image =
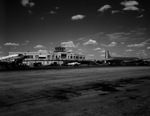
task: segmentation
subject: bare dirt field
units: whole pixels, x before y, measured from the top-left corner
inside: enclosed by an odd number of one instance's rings
[[[102,67],[98,68],[74,69],[48,70],[20,71],[4,72],[0,72],[0,116],[149,116],[150,114],[150,67]]]

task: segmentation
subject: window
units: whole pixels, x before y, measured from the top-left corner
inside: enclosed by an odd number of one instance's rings
[[[35,55],[35,59],[38,59],[38,55]]]
[[[33,55],[27,55],[27,58],[32,59],[33,59]]]
[[[50,59],[50,55],[48,55],[47,58]]]
[[[61,58],[66,58],[68,56],[65,54],[61,54]]]
[[[46,59],[46,57],[39,57],[39,59]]]

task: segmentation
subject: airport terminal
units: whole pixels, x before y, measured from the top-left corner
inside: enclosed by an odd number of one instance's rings
[[[83,55],[71,52],[66,52],[66,51],[65,47],[57,46],[59,47],[55,47],[55,51],[53,52],[9,52],[9,55],[20,54],[21,54],[27,57],[28,58],[24,59],[23,63],[29,65],[31,65],[35,63],[42,63],[40,64],[44,65],[59,64],[60,65],[64,63],[64,61],[81,61],[85,60],[85,56]]]
[[[85,55],[72,52],[67,52],[65,48],[65,47],[58,46],[57,48],[56,46],[54,52],[9,52],[9,55],[0,58],[0,69],[18,69],[22,68],[26,69],[26,67],[41,67],[43,68],[49,66],[88,66],[150,66],[150,62],[149,58],[147,59],[142,59],[135,57],[115,57],[110,55],[109,51],[106,51],[105,54],[105,59],[101,60],[87,60],[85,56]],[[51,68],[53,67],[48,67]],[[58,68],[60,67],[56,67]]]

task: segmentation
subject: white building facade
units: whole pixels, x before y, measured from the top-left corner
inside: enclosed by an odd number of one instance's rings
[[[9,55],[16,54],[21,54],[25,56],[26,56],[28,57],[24,60],[23,64],[24,63],[28,65],[31,65],[35,63],[41,63],[43,65],[50,65],[54,63],[56,64],[60,64],[60,65],[64,63],[64,61],[68,60],[69,61],[81,61],[85,60],[85,56],[80,54],[78,54],[71,52],[66,52],[64,47],[59,47],[61,46],[57,47],[56,47],[54,52],[9,52]]]

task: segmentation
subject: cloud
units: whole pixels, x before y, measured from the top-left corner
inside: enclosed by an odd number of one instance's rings
[[[148,39],[143,42],[143,43],[148,44],[150,44],[150,39]]]
[[[104,35],[104,32],[99,32],[99,33],[88,35],[85,36],[78,39],[77,41],[85,41],[91,39],[95,39],[95,40],[100,38],[103,33]]]
[[[150,49],[150,45],[149,47],[146,48],[149,49]]]
[[[150,39],[148,39],[138,44],[132,44],[126,46],[128,47],[143,47],[147,45],[148,44],[150,44]]]
[[[147,56],[146,52],[145,54],[145,50],[139,50],[139,52],[135,54],[140,55],[141,55],[144,56],[142,55]]]
[[[125,42],[121,42],[121,44],[125,44]]]
[[[117,43],[115,42],[111,42],[111,43],[107,45],[105,44],[101,44],[102,46],[107,47],[113,47],[117,45]]]
[[[105,54],[101,54],[100,56],[105,57]]]
[[[132,0],[130,1],[125,1],[121,2],[121,5],[126,6],[122,9],[125,10],[131,10],[138,11],[139,9],[139,8],[135,6],[140,4],[136,1]]]
[[[129,38],[128,36],[132,34],[131,33],[121,32],[117,32],[115,33],[107,34],[108,38],[112,41],[120,40],[118,41],[122,40],[120,41],[125,40]]]
[[[76,53],[85,55],[86,51],[80,48],[81,49],[78,49]]]
[[[29,41],[27,40],[24,42],[29,43]]]
[[[94,51],[100,50],[102,49],[98,47],[98,48],[93,49],[96,50]]]
[[[29,41],[27,39],[25,42],[21,44],[23,46],[28,45]]]
[[[84,49],[78,49],[78,51],[82,51]]]
[[[83,45],[91,45],[89,44],[94,45],[98,44],[96,41],[96,40],[89,39],[87,42],[83,43]]]
[[[45,47],[41,45],[37,45],[33,48],[35,48],[40,49],[38,48],[43,48]]]
[[[131,49],[128,49],[124,51],[129,52],[135,51]]]
[[[73,20],[80,20],[86,17],[84,16],[86,15],[77,14],[79,15],[75,15],[70,18]]]
[[[136,1],[133,0],[129,1],[125,1],[121,2],[121,5],[123,5],[127,7],[130,6],[134,6],[140,4]]]
[[[41,16],[41,20],[44,20],[46,18],[42,17]]]
[[[66,47],[77,47],[77,45],[75,45],[73,41],[69,41],[67,42],[63,42],[62,41],[61,46]]]
[[[146,43],[143,42],[138,44],[132,44],[126,46],[128,47],[141,47],[145,46]]]
[[[71,49],[69,50],[67,51],[69,52],[73,52],[73,50]]]
[[[30,7],[32,7],[36,4],[34,2],[30,2],[30,0],[21,0],[21,4],[26,7],[29,6]]]
[[[86,58],[89,59],[93,59],[95,55],[93,54],[88,54]]]
[[[108,47],[113,47],[117,45],[117,43],[115,42],[110,42],[112,43],[108,44]]]
[[[48,12],[51,14],[56,14],[56,12],[52,10],[53,11]]]
[[[126,7],[122,10],[131,10],[136,11],[140,9],[134,6],[128,6],[130,7]]]
[[[139,40],[141,38],[142,40],[141,35],[144,35],[146,30],[146,28],[136,28],[133,30],[128,31],[130,32],[118,32],[107,34],[106,35],[110,40],[111,41],[117,41],[117,42],[129,40],[132,41],[130,40],[134,40],[138,38]]]
[[[142,18],[144,16],[142,15],[138,16],[136,17],[138,18]]]
[[[120,12],[119,10],[112,10],[112,14],[114,14]]]
[[[105,5],[103,6],[99,9],[98,10],[99,12],[103,12],[108,9],[112,7],[109,5]]]
[[[120,55],[115,52],[111,52],[111,55],[114,56],[120,57],[122,55]]]
[[[45,53],[46,51],[46,53],[49,51],[46,50],[40,50],[42,49],[38,50],[38,52],[42,52]],[[51,52],[50,50],[49,53],[50,52]]]
[[[100,51],[98,52],[100,53],[105,53],[105,49],[104,49]]]
[[[60,8],[56,6],[55,9],[58,10]]]
[[[103,50],[99,51],[101,57],[105,57],[105,54],[106,50],[105,49],[101,49]]]
[[[28,12],[30,15],[34,13],[30,10],[28,10]]]
[[[5,43],[4,46],[19,46],[19,44],[17,43]]]

